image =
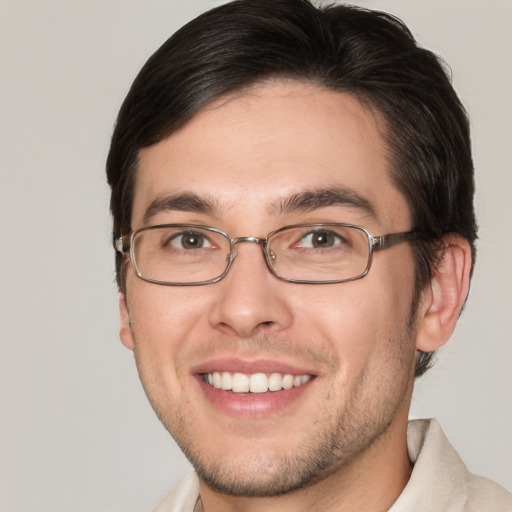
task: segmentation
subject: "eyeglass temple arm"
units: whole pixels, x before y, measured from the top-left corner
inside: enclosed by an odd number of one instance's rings
[[[126,236],[121,236],[116,239],[115,238],[114,246],[116,251],[122,254],[126,253],[129,250],[130,246],[130,235],[124,235]]]
[[[384,249],[406,241],[414,240],[419,238],[423,238],[427,235],[422,232],[409,231],[411,232],[406,232],[389,234],[376,237],[372,238],[372,246],[373,250]]]

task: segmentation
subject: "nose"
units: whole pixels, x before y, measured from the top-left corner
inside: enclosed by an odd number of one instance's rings
[[[242,338],[249,338],[262,331],[268,331],[277,332],[287,328],[292,322],[292,313],[290,301],[290,289],[293,285],[279,279],[273,275],[267,266],[262,250],[262,245],[259,240],[252,237],[233,240],[238,244],[236,256],[228,273],[221,281],[213,285],[218,291],[210,313],[210,324],[215,328],[229,334],[234,334]]]

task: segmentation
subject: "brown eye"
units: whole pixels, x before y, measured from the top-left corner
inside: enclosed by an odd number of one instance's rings
[[[317,232],[312,235],[312,243],[313,247],[331,247],[335,242],[335,238],[333,234],[328,232]]]
[[[302,238],[298,244],[299,247],[304,248],[319,248],[317,249],[334,247],[336,245],[343,243],[343,239],[335,232],[326,230],[320,231],[315,231],[308,233],[304,236]]]
[[[190,250],[204,248],[208,248],[212,247],[212,245],[206,236],[200,233],[192,232],[187,233],[179,233],[175,235],[168,241],[168,245],[174,248],[179,249],[188,249]]]

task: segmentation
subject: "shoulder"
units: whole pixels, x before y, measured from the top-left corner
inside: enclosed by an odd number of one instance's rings
[[[171,491],[165,496],[153,511],[154,512],[193,512],[196,503],[199,496],[199,481],[194,471],[185,476],[183,480]]]
[[[403,512],[413,510],[420,512],[512,512],[512,495],[502,487],[488,479],[471,473],[444,434],[438,422],[433,420],[414,420],[409,423],[407,443],[410,459],[414,466],[410,480],[390,512]]]
[[[467,499],[465,512],[484,512],[488,511],[499,512],[512,512],[512,495],[505,489],[496,483],[484,477],[469,473],[467,479]]]

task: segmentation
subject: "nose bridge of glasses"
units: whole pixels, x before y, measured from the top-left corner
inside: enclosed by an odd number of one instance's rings
[[[234,245],[247,242],[248,243],[255,243],[259,245],[264,249],[266,246],[267,240],[263,238],[253,237],[254,236],[250,236],[246,237],[240,237],[232,238],[231,240],[231,244]]]
[[[254,243],[260,246],[263,252],[264,258],[268,265],[271,265],[271,260],[275,260],[275,256],[271,250],[268,254],[268,246],[266,238],[260,238],[252,236],[246,237],[238,237],[230,239],[232,251],[232,260],[236,254],[235,245],[242,243]]]

